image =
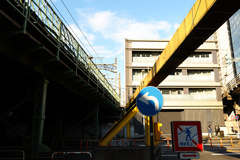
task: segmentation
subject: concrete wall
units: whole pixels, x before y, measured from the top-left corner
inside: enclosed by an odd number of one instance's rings
[[[162,130],[163,134],[171,134],[171,129],[170,122],[173,121],[201,121],[202,133],[207,133],[207,126],[210,124],[213,130],[216,125],[220,125],[220,127],[224,127],[225,126],[223,118],[223,110],[219,109],[220,110],[214,109],[186,109],[186,110],[164,111],[159,112],[158,117],[158,121],[164,125],[161,128],[161,132]]]
[[[220,127],[224,127],[225,126],[223,118],[223,110],[219,109],[219,110],[210,109],[207,109],[203,110],[185,110],[184,113],[184,120],[187,121],[201,121],[202,133],[207,133],[207,126],[210,125],[212,126],[213,131],[216,125],[220,125]]]

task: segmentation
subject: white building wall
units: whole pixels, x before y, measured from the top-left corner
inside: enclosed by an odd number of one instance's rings
[[[221,67],[221,71],[220,74],[223,85],[223,86],[227,86],[225,85],[234,78],[234,74],[232,60],[233,60],[232,57],[231,53],[230,42],[228,34],[228,26],[226,21],[217,31],[216,33],[217,35],[218,45],[219,51],[218,49],[219,63]],[[223,92],[225,89],[227,88],[223,88]]]
[[[160,112],[157,119],[163,124],[163,132],[169,134],[170,132],[170,122],[173,120],[201,120],[204,133],[207,127],[210,123],[212,126],[219,125],[224,125],[223,120],[223,105],[221,99],[221,88],[222,86],[219,79],[219,69],[220,67],[218,63],[216,53],[218,51],[217,44],[213,36],[210,40],[204,43],[198,48],[193,56],[187,58],[177,69],[182,71],[180,72],[176,71],[173,75],[169,75],[158,87],[163,92],[164,102],[162,110],[166,112]],[[130,54],[125,56],[125,69],[127,80],[125,80],[126,84],[127,95],[126,100],[131,97],[134,91],[134,88],[137,88],[141,81],[147,74],[157,59],[156,53],[160,54],[169,42],[165,40],[143,40],[126,40],[126,43],[129,43],[125,49],[125,54]],[[219,114],[218,119],[213,115]],[[195,69],[197,76],[193,75]],[[200,75],[198,71],[201,71]]]
[[[161,88],[171,88],[175,87],[180,88],[188,87],[195,88],[212,88],[221,87],[221,83],[216,81],[214,73],[214,68],[219,68],[219,64],[213,63],[213,58],[211,53],[209,56],[205,58],[200,58],[188,57],[178,68],[183,69],[212,70],[212,73],[209,75],[193,76],[195,75],[178,75],[174,76],[170,75],[158,86]],[[132,47],[129,47],[129,50],[134,51],[142,51],[143,54],[132,56],[131,65],[130,63],[128,67],[132,69],[132,81],[128,81],[126,88],[133,88],[138,86],[143,78],[145,77],[159,56],[154,55],[154,51],[159,51],[164,50],[168,42],[167,40],[151,41],[135,40],[131,42]],[[178,95],[176,100],[182,99],[181,100],[181,105],[179,101],[179,107],[184,105],[188,103],[188,106],[191,106],[191,104],[195,104],[191,107],[198,107],[200,104],[202,107],[201,101],[197,102],[190,102],[192,97],[193,99],[191,100],[196,100],[193,96],[187,95]],[[216,41],[211,40],[204,43],[197,49],[197,52],[206,52],[217,51]],[[220,107],[222,107],[222,102],[217,101],[216,97],[217,91],[211,94],[213,95],[208,95],[209,101],[205,101],[204,105],[214,107],[214,104],[217,110]],[[150,50],[153,54],[148,55],[148,57],[144,56],[144,51],[146,52]],[[169,96],[165,96],[167,101],[171,99],[171,95]],[[171,104],[166,101],[165,105],[168,108],[167,104]],[[201,96],[200,99],[205,97]],[[187,101],[183,103],[182,101]]]

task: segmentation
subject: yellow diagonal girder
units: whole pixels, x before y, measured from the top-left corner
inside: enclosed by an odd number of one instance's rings
[[[135,104],[131,109],[129,109],[127,113],[123,115],[123,116],[116,124],[118,125],[114,125],[106,135],[105,133],[105,136],[101,138],[100,143],[101,146],[107,146],[109,141],[111,141],[112,138],[128,123],[126,122],[129,122],[132,118],[133,117],[137,114],[138,110],[138,109]]]
[[[136,105],[136,98],[139,93],[144,87],[149,86],[157,86],[173,71],[192,53],[211,35],[226,21],[239,9],[239,2],[235,0],[197,0],[181,24],[171,39],[168,44],[144,79],[143,79],[126,106],[130,112],[137,107],[131,107]],[[136,113],[134,114],[128,115],[128,119],[124,119],[125,115],[121,120],[121,125],[117,124],[114,125],[113,128],[118,128],[113,130],[111,129],[101,140],[105,146],[109,140],[110,141],[124,125],[122,122],[123,120],[125,125]]]

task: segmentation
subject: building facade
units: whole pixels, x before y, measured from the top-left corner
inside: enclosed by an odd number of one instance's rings
[[[214,34],[215,38],[219,42],[217,43],[218,51],[218,58],[221,69],[220,73],[220,77],[223,85],[222,93],[225,94],[223,93],[227,90],[226,86],[236,75],[235,62],[232,61],[232,60],[234,56],[232,45],[231,34],[229,23],[230,22],[225,22]]]
[[[239,10],[229,19],[229,23],[231,32],[232,45],[234,57],[232,58],[240,58],[240,10]],[[236,61],[235,62],[236,70],[236,74],[239,74],[240,72],[240,61],[238,60]]]
[[[240,115],[240,87],[239,88],[240,80],[240,33],[239,35],[240,29],[240,9],[235,14],[216,31],[218,43],[219,53],[219,57],[221,69],[221,77],[223,85],[222,89],[223,93],[224,117],[226,128],[227,134],[235,134],[239,132],[239,119],[237,120],[235,119],[236,115]]]
[[[202,129],[203,134],[207,134],[207,126],[211,125],[213,129],[217,125],[224,126],[223,113],[223,109],[220,78],[219,74],[220,70],[217,53],[218,52],[217,41],[211,40],[213,41],[207,41],[203,44],[189,57],[173,72],[161,83],[157,87],[162,92],[164,99],[164,104],[160,113],[154,117],[159,122],[163,124],[162,128],[163,134],[170,134],[171,132],[170,121],[201,121]],[[140,83],[140,81],[144,78],[168,43],[168,40],[133,40],[125,39],[125,75],[126,101],[127,103]],[[142,115],[139,112],[132,123],[141,122]]]

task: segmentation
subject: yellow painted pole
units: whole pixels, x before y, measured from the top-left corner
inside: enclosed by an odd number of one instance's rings
[[[149,116],[145,116],[145,140],[146,146],[150,146],[150,120]]]

